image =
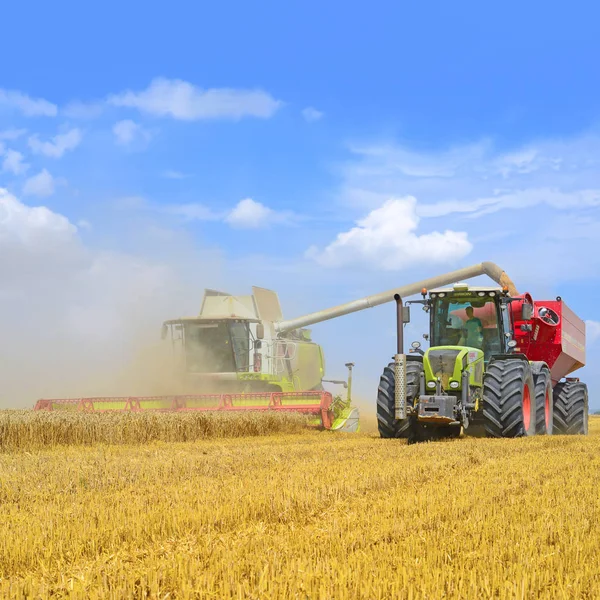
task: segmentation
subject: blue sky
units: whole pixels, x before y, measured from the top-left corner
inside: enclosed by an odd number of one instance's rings
[[[152,339],[162,318],[197,312],[203,287],[220,287],[243,294],[254,284],[278,290],[287,318],[487,259],[503,266],[521,289],[537,297],[561,295],[588,324],[588,367],[582,371],[590,382],[592,407],[600,408],[594,376],[600,327],[595,302],[599,281],[600,132],[596,65],[600,47],[595,28],[599,10],[592,2],[559,5],[507,2],[496,8],[473,2],[414,5],[378,1],[364,6],[317,2],[210,5],[176,1],[164,6],[108,2],[91,7],[72,2],[13,4],[2,8],[4,47],[12,50],[0,67],[0,243],[4,287],[0,297],[2,335],[13,343],[0,347],[7,383],[0,404],[30,404],[38,395],[98,390],[98,367],[107,371],[128,358],[136,340]],[[345,361],[356,361],[357,391],[370,403],[382,368],[394,350],[393,306],[386,306],[313,327],[314,336],[325,345],[330,377],[342,376]],[[408,332],[418,336],[425,325],[416,321]]]

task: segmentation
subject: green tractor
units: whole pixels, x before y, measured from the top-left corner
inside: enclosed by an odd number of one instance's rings
[[[529,294],[509,294],[509,287],[470,287],[463,282],[450,287],[422,291],[422,298],[405,304],[420,304],[429,315],[430,331],[423,336],[430,341],[430,348],[423,352],[420,342],[413,342],[408,355],[403,354],[403,325],[410,320],[409,310],[397,293],[398,344],[397,353],[381,374],[377,400],[377,414],[380,436],[384,438],[406,438],[409,443],[468,435],[509,438],[539,434],[586,434],[588,417],[587,387],[576,378],[563,378],[585,364],[585,325],[560,299],[534,302]]]

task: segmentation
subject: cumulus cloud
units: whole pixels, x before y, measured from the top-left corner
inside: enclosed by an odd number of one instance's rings
[[[3,108],[15,110],[27,117],[47,116],[52,117],[56,116],[58,111],[57,106],[44,99],[37,98],[33,98],[19,91],[12,90],[0,89],[0,109]]]
[[[416,213],[417,201],[413,196],[400,198],[392,198],[363,218],[357,221],[357,225],[348,231],[339,233],[334,241],[322,251],[314,247],[309,249],[308,255],[323,266],[338,267],[350,265],[367,267],[374,270],[398,270],[428,264],[451,264],[465,257],[473,249],[466,233],[449,230],[418,234],[417,231],[420,220]]]
[[[4,258],[0,262],[0,277],[3,282],[3,289],[7,291],[24,276],[35,278],[42,276],[45,278],[49,268],[70,261],[78,249],[77,228],[65,217],[42,206],[33,207],[25,205],[5,189],[0,188],[0,254]]]
[[[234,228],[241,229],[257,229],[271,226],[276,224],[289,226],[304,218],[290,211],[282,211],[273,209],[251,198],[245,198],[237,203],[235,207],[229,211],[222,217],[225,222]]]
[[[308,107],[302,110],[302,115],[305,120],[310,123],[320,120],[324,115],[324,113],[318,110],[313,107]]]
[[[149,140],[150,136],[148,132],[140,125],[131,120],[123,120],[118,122],[114,125],[112,130],[117,144],[125,146],[129,146],[136,141],[140,141],[145,142]]]
[[[172,80],[164,78],[155,78],[147,89],[138,92],[128,91],[109,97],[108,102],[116,106],[134,108],[151,115],[163,117],[167,116],[180,120],[225,119],[237,120],[245,117],[270,118],[282,104],[269,94],[261,90],[250,90],[223,88],[203,89],[183,80]]]
[[[225,220],[233,227],[242,228],[256,228],[264,226],[275,212],[261,203],[257,202],[250,198],[247,198],[240,201],[235,207],[227,216]]]
[[[55,181],[52,175],[44,168],[41,172],[33,176],[26,181],[23,187],[23,194],[31,196],[46,197],[52,195],[55,189]]]
[[[41,154],[53,158],[61,158],[65,152],[72,150],[79,145],[82,139],[82,133],[77,127],[64,133],[55,135],[50,141],[40,141],[39,136],[35,135],[31,136],[28,141],[29,146],[35,154]]]
[[[2,164],[2,170],[17,175],[24,173],[28,170],[29,167],[30,166],[23,162],[24,156],[19,152],[14,150],[8,149],[4,154],[4,158]]]

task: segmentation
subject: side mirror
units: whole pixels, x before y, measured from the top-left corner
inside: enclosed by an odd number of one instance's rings
[[[166,337],[168,332],[168,328],[166,324],[163,324],[161,330],[161,338],[163,341]]]
[[[531,319],[533,315],[533,305],[527,303],[523,303],[522,308],[522,319],[526,321],[531,320]]]
[[[256,337],[259,341],[260,340],[264,339],[264,324],[262,323],[258,323],[256,329]]]
[[[262,344],[261,340],[255,340],[254,345],[254,349],[258,350],[262,348]]]
[[[406,306],[403,306],[403,313],[402,315],[404,324],[410,323],[410,307]]]
[[[418,341],[413,341],[411,344],[411,346],[412,348],[417,349],[421,347],[421,343]]]

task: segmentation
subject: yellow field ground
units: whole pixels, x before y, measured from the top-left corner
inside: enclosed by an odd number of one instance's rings
[[[467,439],[408,446],[402,441],[379,439],[375,433],[341,434],[318,432],[170,443],[159,441],[136,445],[98,445],[0,452],[0,596],[108,598],[370,598],[600,598],[600,420],[592,418],[590,436],[503,440]]]

